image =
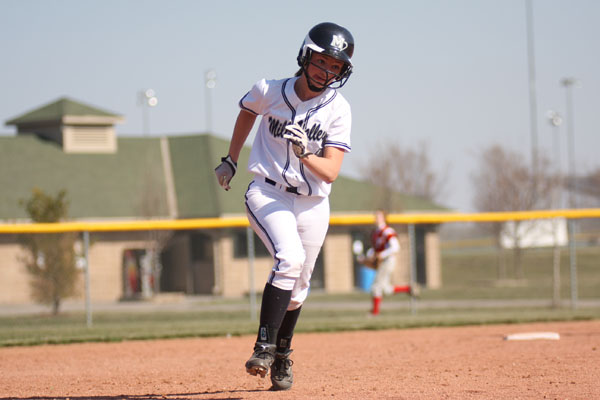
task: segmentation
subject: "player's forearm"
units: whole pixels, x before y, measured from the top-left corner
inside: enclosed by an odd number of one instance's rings
[[[256,115],[243,110],[241,110],[237,118],[234,128],[229,148],[229,154],[234,161],[237,162],[239,157],[239,155],[252,128],[256,119]]]
[[[388,248],[378,253],[378,257],[382,259],[384,259],[394,254],[394,250],[393,252],[392,249]]]
[[[399,240],[395,237],[391,237],[393,238],[390,238],[387,245],[385,249],[378,254],[382,258],[386,258],[399,251],[400,249]]]
[[[302,159],[302,163],[315,175],[327,183],[333,183],[339,174],[344,156],[344,152],[339,149],[331,147],[326,147],[322,157],[312,154]]]
[[[398,239],[395,235],[394,237],[390,238],[389,243],[389,247],[393,254],[400,251],[400,244]]]

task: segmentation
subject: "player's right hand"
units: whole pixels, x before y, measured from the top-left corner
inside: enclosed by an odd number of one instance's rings
[[[237,170],[237,163],[232,160],[230,154],[226,157],[221,158],[221,164],[215,168],[215,172],[218,183],[227,191],[231,189],[229,185],[230,182]]]
[[[282,135],[282,137],[288,140],[292,145],[293,150],[295,155],[299,158],[304,158],[312,154],[311,152],[307,151],[308,143],[308,139],[307,135],[305,131],[301,126],[296,123],[285,126],[285,130]]]

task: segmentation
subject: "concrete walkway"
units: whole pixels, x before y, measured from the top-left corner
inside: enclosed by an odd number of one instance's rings
[[[182,297],[176,300],[146,301],[131,301],[96,303],[91,303],[91,312],[181,312],[204,311],[249,311],[251,306],[249,300],[236,302],[222,301],[209,296],[205,297],[191,296],[193,297]],[[452,309],[495,308],[526,307],[537,308],[552,307],[552,301],[548,299],[521,299],[499,300],[422,300],[416,299],[412,305],[419,309]],[[328,309],[369,310],[371,301],[313,301],[309,299],[303,308],[308,309]],[[0,316],[11,316],[45,314],[50,313],[51,308],[47,306],[27,304],[19,305],[0,305]],[[65,301],[61,306],[61,312],[86,312],[84,301]],[[410,309],[411,303],[409,299],[405,301],[384,301],[381,309]],[[600,308],[600,299],[586,300],[577,301],[577,309]],[[560,307],[567,308],[571,307],[570,299],[563,299]],[[256,307],[260,308],[260,301],[257,301]]]

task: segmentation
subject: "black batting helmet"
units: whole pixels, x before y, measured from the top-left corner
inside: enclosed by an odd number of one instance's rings
[[[351,60],[354,50],[354,39],[351,33],[345,28],[330,22],[324,22],[313,27],[306,36],[299,52],[297,59],[299,66],[306,75],[306,68],[314,52],[327,55],[344,62],[344,66],[341,72],[328,86],[338,82],[336,89],[344,85],[352,72],[353,65]]]

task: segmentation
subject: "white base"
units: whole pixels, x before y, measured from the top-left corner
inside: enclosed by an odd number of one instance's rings
[[[546,340],[559,340],[561,336],[557,333],[553,332],[532,332],[528,333],[519,333],[507,335],[504,338],[504,340],[541,340],[539,339]]]

